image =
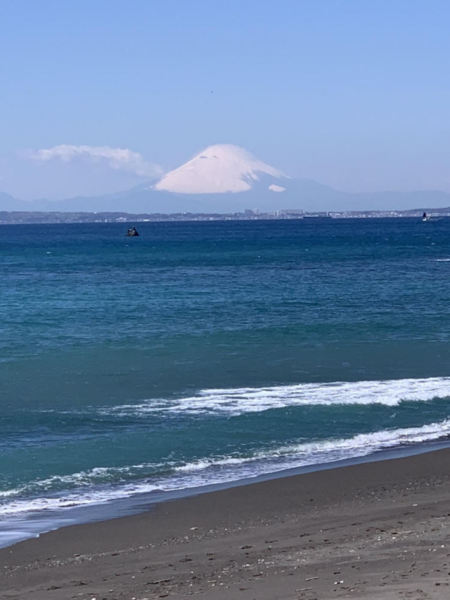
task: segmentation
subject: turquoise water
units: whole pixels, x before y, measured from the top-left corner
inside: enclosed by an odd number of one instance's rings
[[[290,469],[367,456],[399,447],[416,451],[417,445],[445,441],[450,432],[450,219],[422,223],[412,219],[187,223],[142,223],[139,238],[125,238],[126,224],[0,226],[0,409],[0,545],[69,519],[84,520],[82,507],[113,511],[121,501],[235,481]]]

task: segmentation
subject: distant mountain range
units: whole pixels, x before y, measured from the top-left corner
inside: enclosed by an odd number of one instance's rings
[[[275,168],[259,160],[243,149],[232,145],[222,144],[210,146],[176,169],[165,174],[161,179],[143,184],[126,191],[91,197],[74,197],[56,201],[42,199],[22,201],[0,191],[0,211],[116,212],[141,213],[224,213],[241,212],[247,209],[256,209],[266,212],[288,209],[311,211],[400,210],[450,206],[450,193],[430,190],[407,192],[392,191],[368,193],[353,193],[343,192],[311,180],[291,178]]]

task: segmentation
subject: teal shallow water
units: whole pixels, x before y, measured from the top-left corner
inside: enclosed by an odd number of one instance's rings
[[[134,496],[228,482],[292,468],[369,455],[377,451],[446,439],[450,430],[449,338],[450,334],[450,219],[424,223],[408,219],[382,220],[179,223],[140,224],[140,238],[125,238],[126,226],[113,224],[0,226],[0,324],[0,528],[25,530],[38,515],[114,502]]]

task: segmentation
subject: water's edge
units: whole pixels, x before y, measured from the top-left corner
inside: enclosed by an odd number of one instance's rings
[[[260,482],[285,478],[315,472],[335,469],[374,462],[380,462],[422,454],[450,448],[450,439],[428,442],[379,450],[369,455],[344,459],[331,462],[292,468],[238,480],[166,492],[162,491],[148,492],[125,498],[113,500],[107,503],[57,511],[53,511],[43,516],[43,511],[20,520],[8,520],[6,529],[2,526],[0,533],[0,548],[9,547],[33,538],[38,538],[43,534],[69,526],[86,524],[117,519],[144,513],[152,509],[156,504],[193,497],[202,494],[255,484]]]

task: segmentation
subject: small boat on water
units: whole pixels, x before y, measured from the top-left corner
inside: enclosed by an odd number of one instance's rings
[[[136,228],[133,226],[127,230],[127,232],[126,236],[129,237],[134,237],[139,236],[139,234]]]

